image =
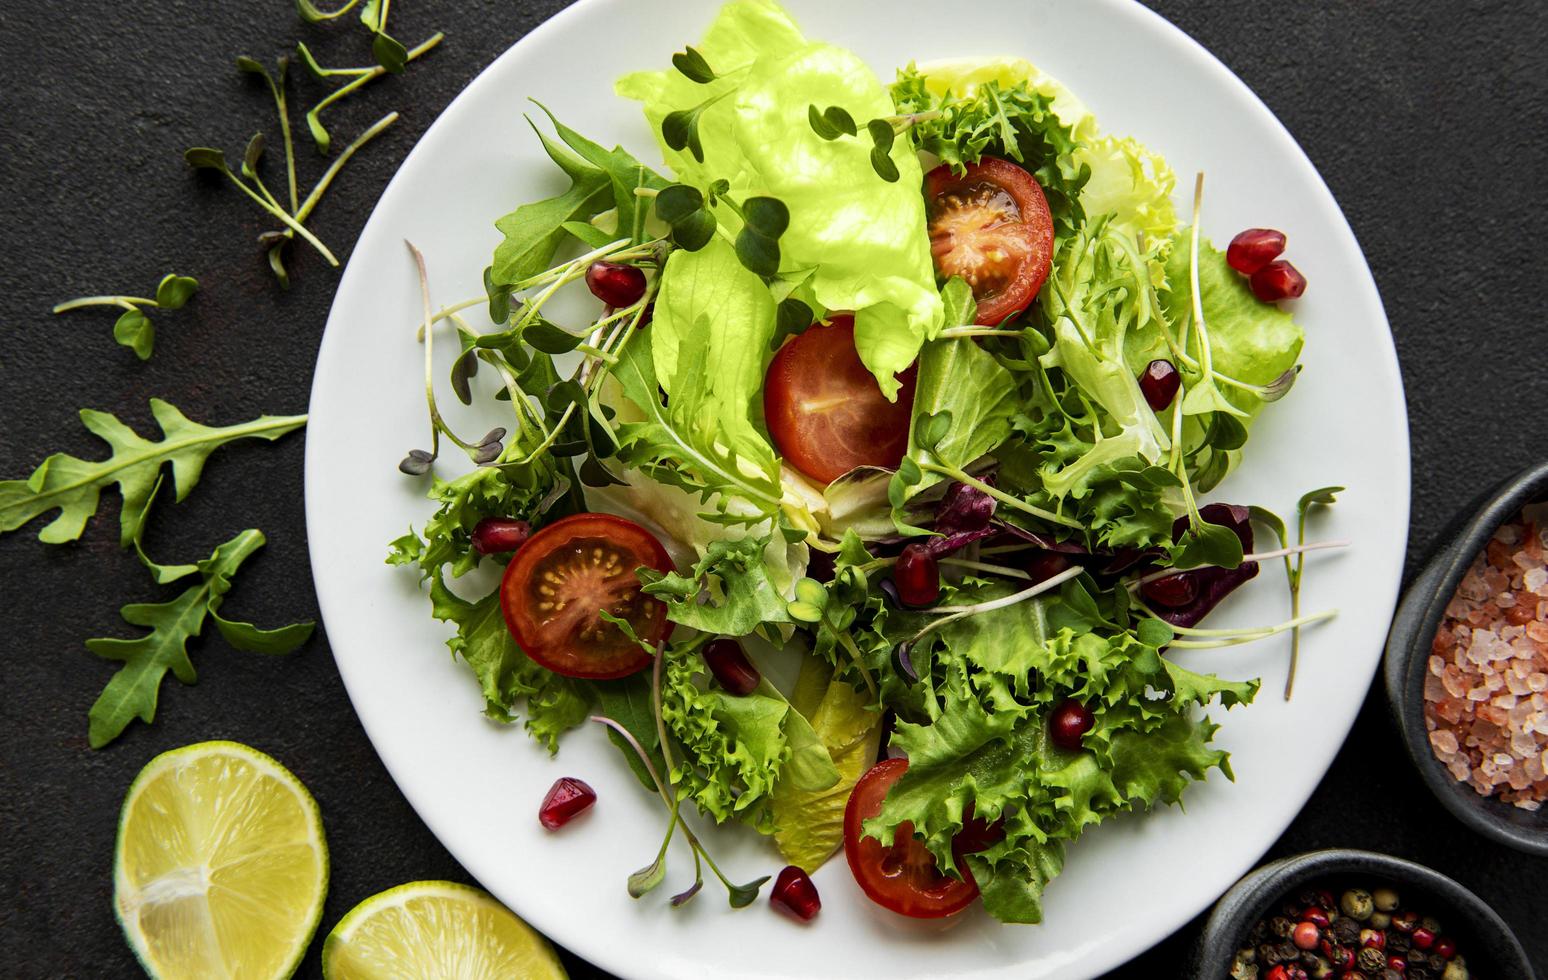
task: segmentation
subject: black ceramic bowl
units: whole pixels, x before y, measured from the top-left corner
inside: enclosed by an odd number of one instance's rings
[[[1255,870],[1230,889],[1213,908],[1195,949],[1191,980],[1227,980],[1233,957],[1251,928],[1286,896],[1306,887],[1391,887],[1402,896],[1404,907],[1441,919],[1446,934],[1453,938],[1472,976],[1485,980],[1533,980],[1536,976],[1524,950],[1505,922],[1484,902],[1454,880],[1421,865],[1387,855],[1357,850],[1322,850],[1284,859]]]
[[[1429,788],[1446,808],[1475,831],[1529,853],[1548,856],[1548,807],[1532,812],[1477,794],[1468,784],[1457,782],[1432,753],[1424,718],[1423,688],[1433,639],[1449,601],[1465,573],[1502,523],[1516,516],[1524,505],[1548,499],[1548,465],[1547,461],[1523,471],[1491,492],[1480,506],[1466,514],[1409,587],[1397,609],[1385,649],[1384,675],[1390,706],[1408,752]]]

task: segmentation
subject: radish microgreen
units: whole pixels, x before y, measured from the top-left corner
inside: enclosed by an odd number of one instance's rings
[[[158,283],[154,298],[120,295],[87,296],[66,301],[56,305],[51,311],[56,314],[93,306],[110,306],[124,310],[115,321],[113,332],[115,340],[120,344],[131,349],[140,360],[147,360],[153,352],[155,333],[154,325],[144,311],[148,308],[172,310],[181,308],[198,291],[198,282],[191,277],[169,274]]]

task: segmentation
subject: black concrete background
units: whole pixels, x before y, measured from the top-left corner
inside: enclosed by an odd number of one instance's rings
[[[100,448],[74,418],[78,406],[108,409],[149,434],[148,396],[167,396],[194,418],[217,423],[305,410],[314,356],[338,275],[298,247],[291,293],[275,288],[252,238],[270,225],[233,188],[193,178],[179,157],[187,145],[220,144],[236,160],[248,134],[272,124],[268,95],[231,70],[237,53],[271,59],[305,37],[326,64],[365,61],[358,23],[305,29],[285,0],[244,3],[5,0],[0,7],[0,222],[4,232],[4,327],[0,347],[0,474],[20,477],[52,450],[95,456]],[[1149,0],[1244,78],[1299,138],[1345,208],[1382,289],[1401,356],[1413,427],[1414,492],[1409,573],[1466,497],[1548,451],[1541,216],[1547,209],[1548,8],[1530,1],[1415,3],[1410,0],[1261,4],[1232,0]],[[159,751],[202,739],[235,738],[275,754],[313,790],[324,811],[333,864],[327,911],[301,974],[317,977],[321,936],[360,898],[410,879],[468,877],[417,819],[390,780],[352,713],[322,635],[289,659],[235,653],[214,636],[195,643],[198,687],[166,682],[155,726],[134,725],[105,751],[86,747],[86,711],[114,668],[82,649],[87,636],[125,634],[117,606],[164,597],[116,542],[114,494],[78,544],[45,548],[27,531],[1,537],[0,774],[0,972],[12,977],[128,977],[137,971],[110,912],[112,843],[120,799],[139,767]],[[1476,838],[1438,808],[1409,767],[1376,690],[1320,788],[1271,855],[1329,846],[1369,847],[1418,860],[1456,877],[1496,906],[1548,972],[1548,865]],[[333,111],[331,127],[345,137],[394,107],[404,119],[351,163],[310,224],[343,257],[397,163],[454,94],[503,49],[563,5],[557,0],[394,4],[393,31],[410,44],[442,28],[448,41],[401,79],[387,79]],[[263,528],[271,544],[242,571],[225,611],[265,625],[316,615],[302,512],[302,437],[246,445],[220,452],[189,501],[155,515],[146,546],[163,560],[192,561],[244,526]],[[169,269],[198,276],[205,288],[187,310],[158,315],[156,357],[144,365],[110,341],[111,312],[50,317],[52,303],[84,293],[148,290]],[[1194,923],[1112,977],[1177,977]],[[322,169],[300,132],[304,185]],[[309,106],[319,87],[303,79],[294,101]],[[1115,880],[1112,916],[1123,915],[1123,881]],[[567,956],[574,977],[600,975]]]

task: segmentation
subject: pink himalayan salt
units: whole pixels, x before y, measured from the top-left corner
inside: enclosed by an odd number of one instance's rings
[[[1504,524],[1465,574],[1434,638],[1424,688],[1426,724],[1433,753],[1458,782],[1467,782],[1479,795],[1492,795],[1526,810],[1537,810],[1548,794],[1548,607],[1548,503],[1527,508],[1521,521]]]

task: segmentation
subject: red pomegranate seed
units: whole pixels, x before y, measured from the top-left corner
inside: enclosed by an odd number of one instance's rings
[[[526,541],[530,534],[530,524],[524,520],[493,517],[486,517],[479,521],[471,535],[472,548],[481,555],[516,551]]]
[[[814,884],[806,872],[797,866],[792,865],[786,867],[779,872],[770,895],[771,904],[804,921],[810,921],[821,909],[821,899]]]
[[[1094,714],[1081,703],[1072,699],[1066,699],[1054,708],[1049,718],[1050,738],[1059,747],[1073,751],[1082,749],[1082,737],[1094,726]]]
[[[1330,924],[1330,919],[1325,910],[1317,906],[1308,906],[1301,914],[1301,921],[1312,923],[1320,929],[1328,928]]]
[[[1295,926],[1291,938],[1295,946],[1303,950],[1312,950],[1318,946],[1320,939],[1320,930],[1314,923],[1303,921]]]
[[[562,777],[556,781],[545,796],[539,810],[539,821],[548,831],[556,830],[593,805],[597,799],[595,791],[585,782],[571,777]]]
[[[899,598],[904,605],[915,608],[929,606],[938,599],[940,592],[940,578],[938,564],[935,558],[931,556],[923,545],[911,544],[904,548],[895,566],[893,578],[898,590]]]
[[[1442,959],[1449,960],[1453,958],[1456,952],[1455,942],[1448,937],[1440,936],[1435,939],[1433,947],[1434,955],[1441,957]]]
[[[1253,273],[1249,281],[1253,293],[1260,301],[1268,303],[1300,297],[1305,291],[1307,284],[1305,277],[1289,262],[1277,259]]]
[[[1414,930],[1411,937],[1411,942],[1412,946],[1422,951],[1428,951],[1436,942],[1436,935],[1430,930],[1421,927]]]
[[[1281,231],[1259,228],[1252,228],[1239,233],[1230,243],[1227,250],[1227,261],[1231,268],[1243,275],[1251,276],[1281,254],[1286,247],[1286,236]]]
[[[1064,555],[1057,552],[1039,551],[1026,564],[1025,568],[1033,583],[1041,582],[1071,567],[1071,561]]]
[[[609,306],[620,308],[631,306],[643,296],[646,286],[646,280],[643,271],[635,267],[607,261],[595,261],[588,267],[585,277],[586,283],[592,294]]]
[[[703,658],[721,687],[733,696],[742,697],[751,693],[759,687],[761,676],[759,671],[750,661],[737,641],[727,638],[721,638],[710,642],[704,649]]]
[[[1160,412],[1170,405],[1180,387],[1181,377],[1175,366],[1170,361],[1163,359],[1151,360],[1139,378],[1139,385],[1148,405],[1156,412]]]
[[[1150,581],[1141,586],[1141,593],[1144,598],[1159,605],[1174,608],[1185,606],[1193,602],[1197,598],[1198,584],[1194,577],[1185,573],[1177,573]]]

